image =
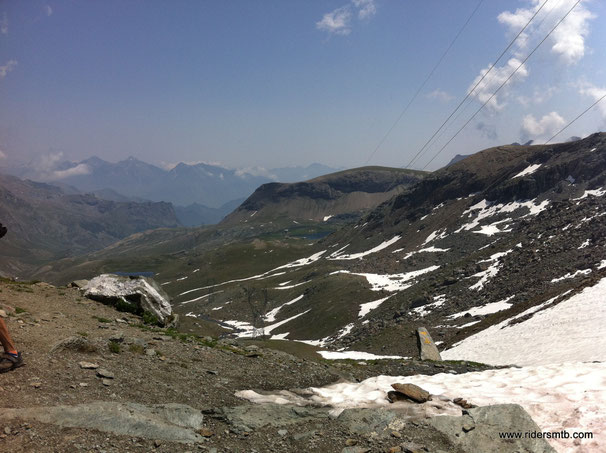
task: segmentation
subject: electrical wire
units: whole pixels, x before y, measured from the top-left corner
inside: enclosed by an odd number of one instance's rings
[[[364,165],[367,165],[377,152],[408,110],[411,105],[418,96],[436,70],[440,65],[461,34],[464,30],[479,8],[484,1],[485,0],[480,0],[472,12],[458,32],[433,68],[419,87],[413,96],[406,105],[395,121],[384,135],[366,161]]]
[[[407,165],[401,166],[404,168],[409,168],[422,153],[438,133],[443,129],[446,124],[472,94],[475,90],[512,46],[515,42],[526,29],[547,3],[550,0],[545,0],[525,25],[512,40],[491,65],[487,71],[482,76],[459,104],[421,148],[410,161]]]
[[[475,117],[496,95],[509,81],[547,39],[553,32],[568,16],[572,11],[582,0],[577,0],[575,3],[559,21],[554,26],[511,74],[480,107],[463,125],[460,129],[458,129],[454,136],[449,139],[438,151],[423,168],[423,171],[458,135]]]

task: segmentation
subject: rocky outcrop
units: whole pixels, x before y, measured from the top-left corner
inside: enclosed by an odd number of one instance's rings
[[[426,328],[421,327],[416,330],[417,338],[417,342],[419,351],[420,359],[425,360],[441,361],[442,359],[436,345],[430,335]]]
[[[38,407],[11,409],[0,409],[0,418],[4,421],[15,419],[35,421],[57,425],[61,427],[80,428],[87,428],[120,435],[134,436],[144,438],[186,443],[198,442],[203,438],[195,432],[202,427],[203,417],[201,411],[186,405],[176,404],[161,404],[148,406],[134,403],[100,402],[68,406]]]
[[[528,414],[521,406],[514,404],[502,404],[475,408],[464,411],[462,416],[444,416],[434,417],[429,420],[430,425],[446,435],[453,443],[467,452],[481,452],[508,453],[513,451],[523,453],[555,453],[554,449],[543,439],[524,438],[524,433],[540,432],[540,429]],[[521,433],[522,438],[514,439],[515,433]],[[501,435],[512,434],[511,438],[501,438]]]
[[[175,320],[168,296],[153,279],[146,277],[130,277],[111,274],[102,274],[92,279],[86,287],[84,295],[89,298],[115,307],[121,311],[125,311],[142,316],[152,316],[159,325],[172,324]]]

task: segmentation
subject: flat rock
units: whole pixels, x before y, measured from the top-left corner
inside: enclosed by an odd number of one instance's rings
[[[99,365],[94,363],[83,361],[82,361],[78,363],[81,369],[96,369],[100,366]]]
[[[429,401],[431,398],[431,394],[420,387],[414,384],[406,383],[404,384],[396,383],[392,384],[392,388],[397,392],[401,393],[407,398],[418,403],[423,403]]]
[[[57,425],[62,427],[95,429],[101,431],[125,436],[184,443],[192,443],[201,441],[202,437],[196,432],[202,428],[203,416],[201,411],[186,405],[176,404],[164,404],[147,406],[134,403],[99,402],[70,406],[38,407],[10,409],[0,409],[0,420],[6,421],[16,419],[33,421]]]
[[[97,370],[97,376],[103,378],[110,379],[114,379],[115,375],[112,372],[102,368],[101,368]]]

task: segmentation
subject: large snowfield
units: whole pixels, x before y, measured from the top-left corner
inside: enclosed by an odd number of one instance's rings
[[[434,403],[426,403],[418,414],[435,415],[460,415],[460,408],[446,401],[459,397],[479,406],[512,403],[521,404],[543,431],[592,432],[594,438],[581,440],[565,439],[550,440],[550,444],[559,452],[591,453],[605,450],[606,439],[606,322],[606,277],[595,285],[567,298],[568,293],[555,297],[512,318],[468,338],[443,353],[442,358],[450,360],[471,360],[494,364],[518,365],[502,369],[462,374],[415,375],[403,377],[377,376],[358,383],[340,383],[320,388],[310,388],[312,395],[305,401],[299,396],[285,392],[273,395],[261,395],[253,391],[238,392],[238,396],[259,403],[273,402],[283,404],[320,404],[334,407],[337,411],[344,408],[389,406],[386,396],[393,383],[412,383],[420,386],[434,395]],[[526,315],[534,315],[526,320],[509,326],[509,321],[519,319]]]

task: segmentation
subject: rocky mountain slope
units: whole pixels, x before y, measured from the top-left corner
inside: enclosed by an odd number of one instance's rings
[[[159,231],[135,236],[88,257],[87,262],[65,260],[40,277],[61,281],[111,270],[118,262],[122,268],[155,271],[165,290],[174,297],[174,309],[183,315],[186,328],[245,337],[265,336],[277,339],[305,341],[331,348],[411,357],[417,352],[412,331],[424,325],[444,349],[505,320],[517,323],[566,300],[599,282],[606,271],[605,234],[606,134],[594,134],[581,141],[551,145],[505,146],[488,149],[430,175],[406,191],[383,204],[355,224],[344,227],[320,241],[272,229],[266,223],[251,223],[225,236],[229,230],[184,231],[173,236]]]
[[[225,226],[246,222],[254,222],[285,221],[289,223],[295,221],[326,221],[335,216],[354,216],[372,208],[400,193],[406,188],[416,183],[424,176],[423,172],[382,167],[363,167],[329,174],[307,181],[287,184],[281,183],[270,183],[262,185],[253,194],[222,222]]]
[[[369,362],[363,366],[354,363],[322,361],[313,348],[304,345],[289,352],[267,347],[266,343],[203,338],[142,324],[140,319],[83,297],[78,289],[0,280],[0,316],[4,316],[27,365],[2,376],[0,391],[0,450],[15,452],[100,451],[112,452],[237,451],[280,452],[300,451],[329,453],[420,451],[466,453],[481,451],[508,451],[512,447],[535,452],[553,452],[543,439],[499,440],[497,431],[506,425],[513,430],[526,431],[539,429],[522,408],[515,404],[478,407],[465,412],[444,395],[435,395],[434,400],[422,404],[404,400],[388,403],[386,390],[366,394],[375,398],[381,393],[383,403],[337,410],[338,405],[304,402],[314,388],[346,379],[352,382],[380,374],[390,382],[410,378],[431,379],[430,375],[451,376],[490,368],[475,364],[451,362],[389,361]],[[283,396],[282,404],[250,402],[246,396],[266,394],[269,399],[277,392]],[[296,405],[287,402],[292,396],[301,399]],[[451,416],[435,418],[442,412]]]
[[[10,275],[17,275],[27,272],[43,263],[69,256],[80,254],[104,247],[120,239],[144,230],[166,227],[175,227],[179,225],[173,207],[168,203],[155,203],[115,202],[100,199],[92,195],[67,194],[60,189],[51,185],[21,180],[13,176],[0,175],[0,217],[9,232],[0,244],[0,272]]]

